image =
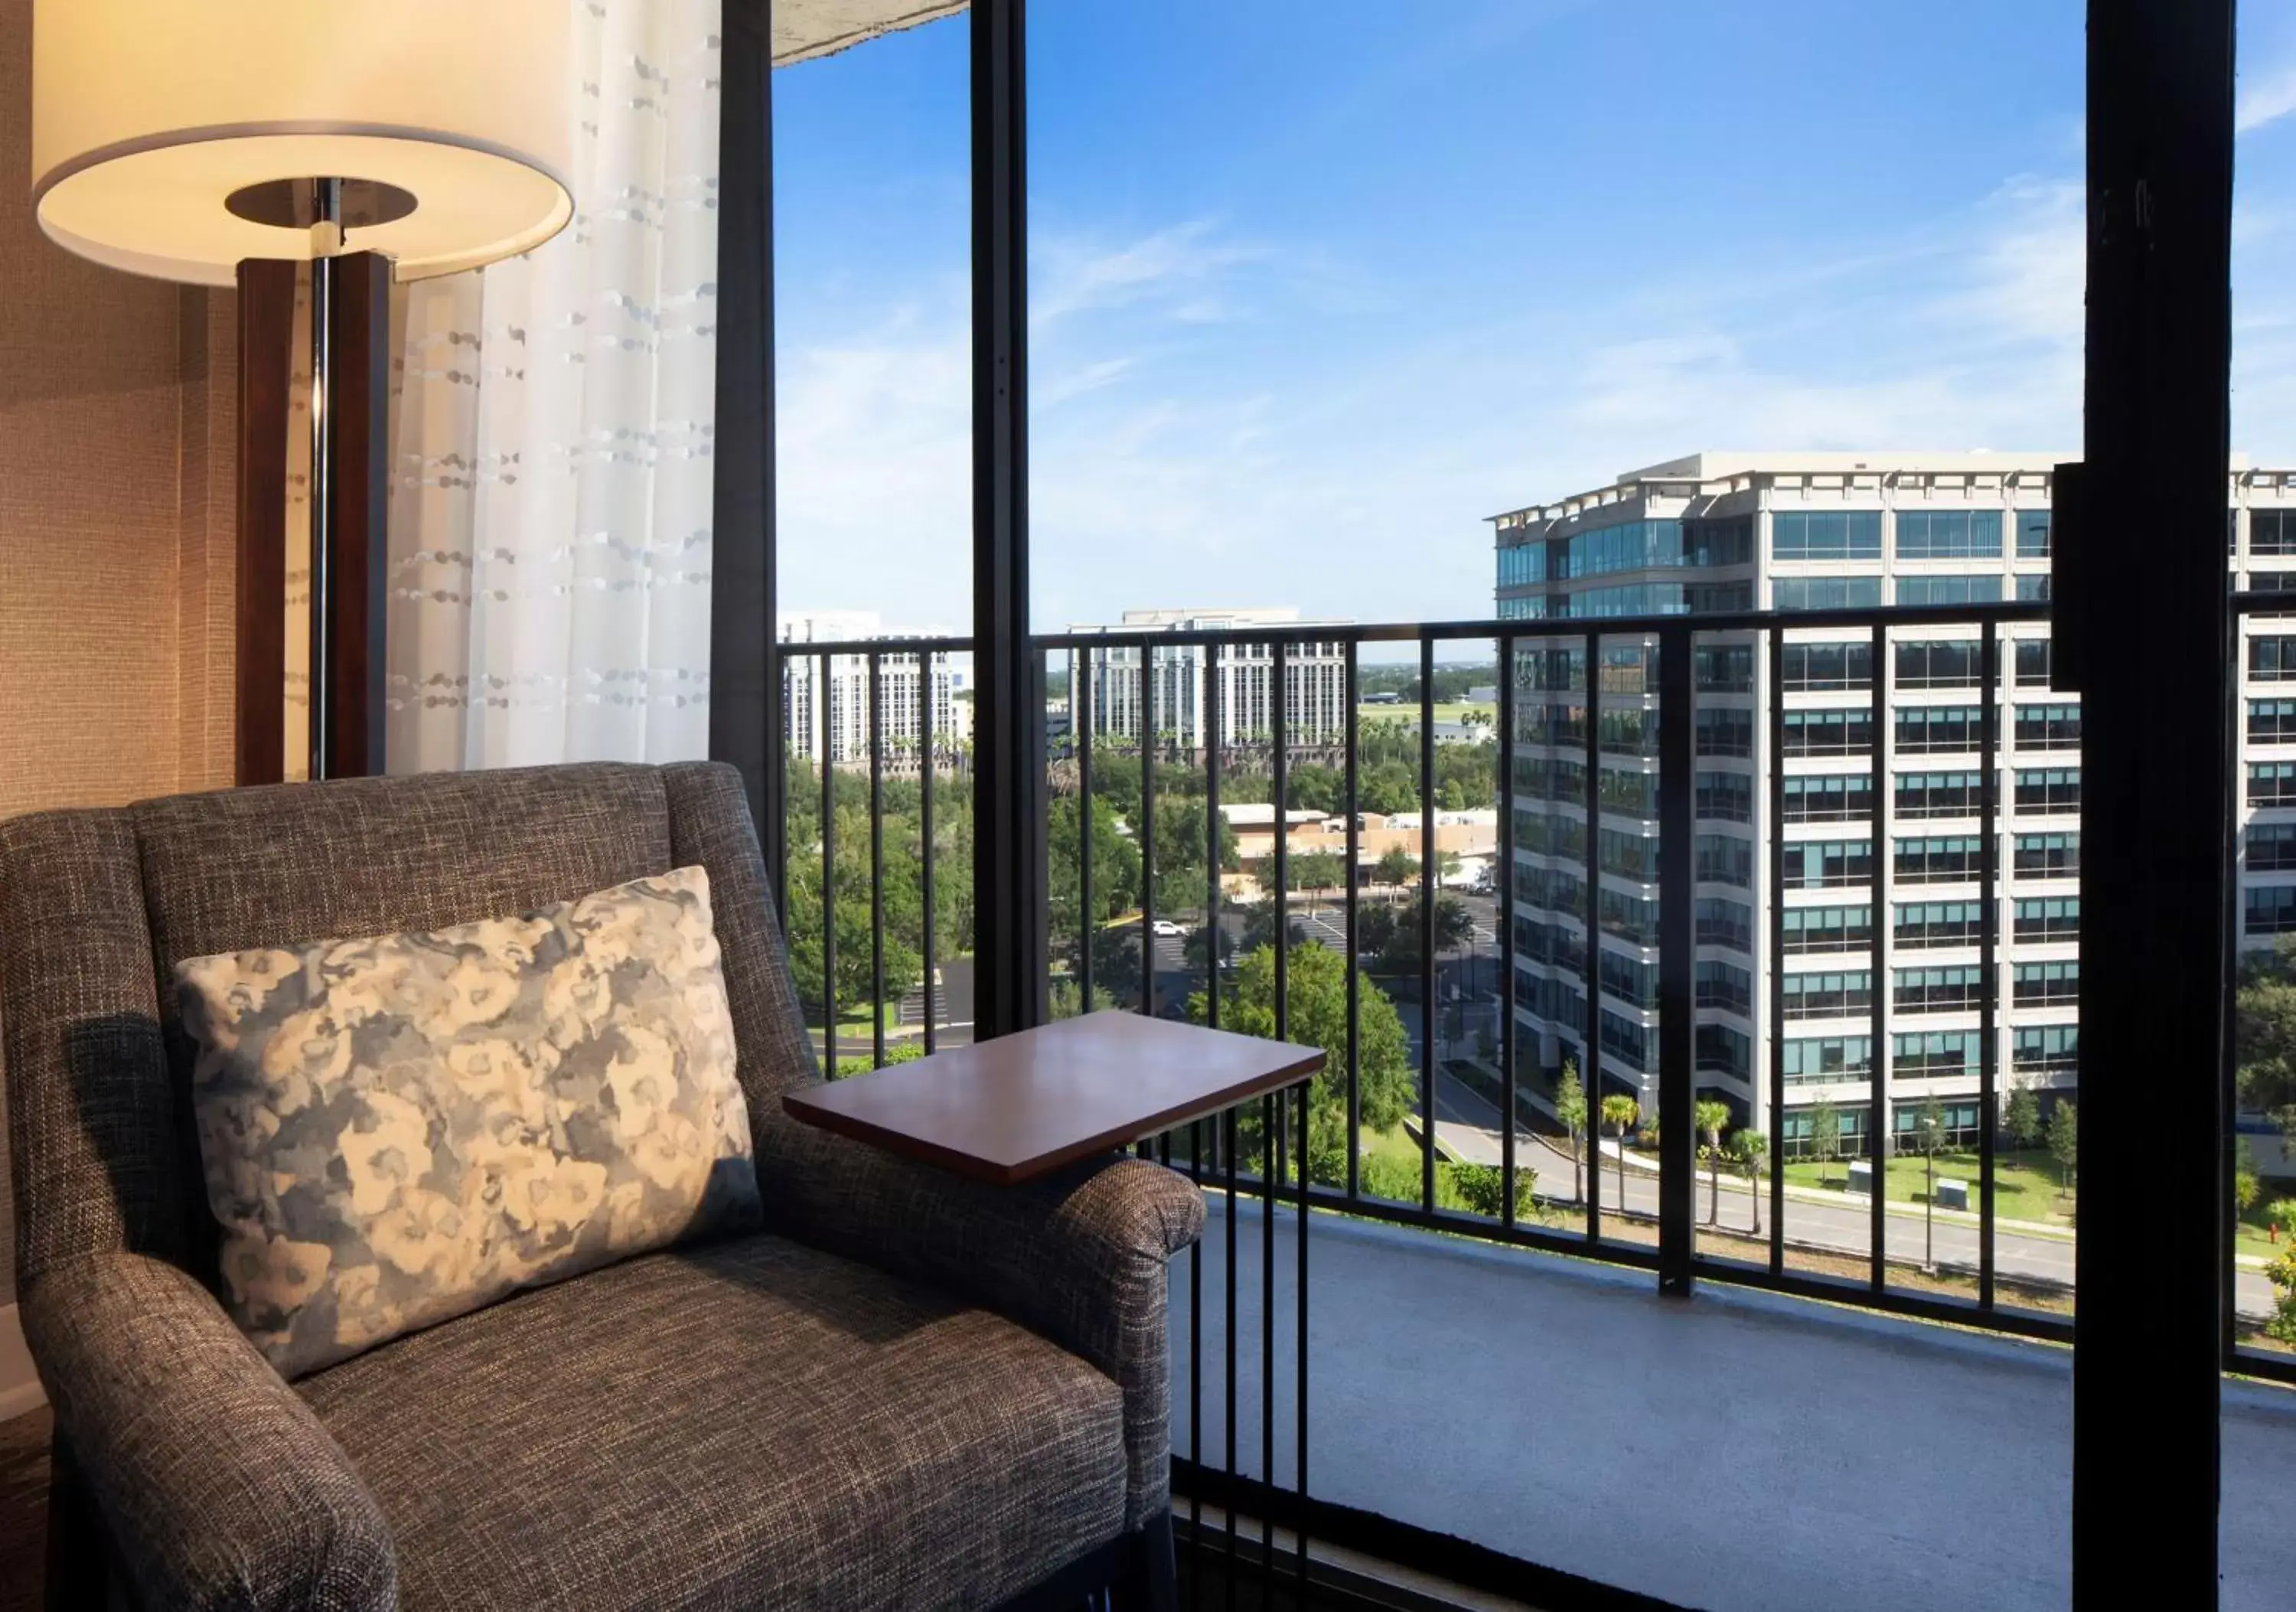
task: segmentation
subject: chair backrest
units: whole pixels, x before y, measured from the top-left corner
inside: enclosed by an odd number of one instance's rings
[[[217,952],[441,926],[521,912],[681,866],[706,867],[737,1036],[739,1071],[755,1123],[777,1115],[780,1091],[818,1073],[797,1004],[739,774],[720,764],[598,764],[260,787],[159,800],[121,809],[40,813],[0,824],[0,989],[17,1212],[17,1279],[27,1287],[56,1262],[111,1246],[166,1257],[211,1280],[217,1228],[207,1208],[188,1099],[191,1055],[168,988],[176,962]]]

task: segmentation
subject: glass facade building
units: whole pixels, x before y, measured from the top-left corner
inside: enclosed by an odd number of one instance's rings
[[[1908,1133],[1916,1108],[1937,1095],[1958,1135],[1976,1130],[1984,997],[1997,1001],[1995,1064],[1999,1100],[2030,1088],[2048,1106],[2077,1090],[2079,1073],[2080,702],[2050,687],[2046,625],[2004,625],[1994,687],[1984,687],[1980,630],[1974,625],[1890,628],[1886,662],[1887,791],[1874,791],[1875,657],[1871,627],[1788,630],[1775,661],[1766,634],[1702,634],[1696,651],[1697,1088],[1767,1129],[1774,1001],[1782,1010],[1787,1153],[1800,1148],[1813,1104],[1852,1115],[1848,1150]],[[2052,547],[2050,457],[1706,455],[1631,474],[1589,495],[1496,518],[1501,618],[1591,621],[1622,615],[1932,607],[2046,597]],[[1586,922],[1586,639],[1576,633],[1516,642],[1515,893],[1518,1042],[1525,1073],[1578,1056],[1587,1033],[1586,948],[1598,948],[1603,1085],[1654,1105],[1657,1083],[1657,672],[1654,640],[1604,643],[1595,708],[1604,771],[1593,803],[1601,880],[1591,932]],[[2269,945],[2296,927],[2296,613],[2246,622],[2241,928],[2244,945]],[[2296,552],[2296,476],[2238,470],[2232,476],[2234,585],[2271,590]],[[1985,907],[1981,810],[1989,767],[1997,795],[1997,901]],[[1868,1124],[1874,1059],[1880,1058],[1890,1112]],[[1877,966],[1887,968],[1883,1036],[1873,1036]],[[1890,859],[1885,912],[1875,911],[1876,847]],[[1986,702],[1995,705],[1996,749],[1981,753]],[[1981,953],[1989,929],[1996,977],[1985,979]]]

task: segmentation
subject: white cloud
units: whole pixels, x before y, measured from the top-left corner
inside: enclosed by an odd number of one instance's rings
[[[1210,225],[1180,225],[1112,246],[1055,254],[1037,307],[1030,490],[1038,625],[1050,628],[1155,604],[1287,604],[1374,620],[1448,619],[1488,611],[1491,514],[1602,484],[1622,470],[1702,449],[1847,448],[2079,451],[2084,265],[2081,187],[2068,180],[2021,178],[1895,241],[1852,243],[1732,279],[1702,258],[1693,280],[1635,279],[1564,303],[1532,296],[1469,309],[1403,296],[1380,312],[1290,290],[1308,251],[1229,242]],[[955,295],[784,355],[781,470],[785,596],[794,604],[868,599],[891,621],[960,618],[970,571],[970,407],[966,300]],[[2234,402],[2240,441],[2265,457],[2286,456],[2296,419],[2296,299],[2273,291],[2296,276],[2247,273]],[[1341,264],[1307,277],[1311,285],[1365,284]],[[1210,325],[1193,322],[1204,305],[1252,312]]]
[[[2243,135],[2257,131],[2296,111],[2296,63],[2291,63],[2268,72],[2243,77],[2235,104],[2235,130]]]

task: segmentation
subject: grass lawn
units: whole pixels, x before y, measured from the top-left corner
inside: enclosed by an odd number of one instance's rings
[[[2257,1204],[2241,1213],[2235,1237],[2235,1252],[2271,1260],[2277,1257],[2288,1246],[2285,1240],[2274,1242],[2270,1230],[2270,1211],[2278,1197],[2296,1197],[2296,1183],[2268,1178],[2265,1179]]]
[[[2060,1196],[2054,1161],[2044,1151],[2004,1151],[1996,1155],[1995,1208],[1998,1217],[2070,1227],[2075,1198]],[[1893,1202],[1920,1204],[1925,1196],[1925,1162],[1916,1156],[1889,1160],[1886,1175],[1888,1198]],[[1843,1188],[1847,1180],[1848,1161],[1837,1161],[1823,1169],[1814,1162],[1790,1159],[1785,1165],[1787,1181],[1797,1186]],[[1971,1210],[1978,1208],[1979,1157],[1973,1154],[1941,1154],[1936,1162],[1936,1175],[1969,1181]]]

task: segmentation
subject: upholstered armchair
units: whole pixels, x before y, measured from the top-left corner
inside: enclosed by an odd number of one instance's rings
[[[816,1079],[740,783],[728,768],[601,765],[258,788],[20,818],[0,827],[0,998],[14,1151],[21,1318],[56,1416],[55,1592],[64,1605],[114,1592],[150,1608],[988,1608],[1079,1599],[1104,1583],[1132,1604],[1170,1604],[1166,1262],[1201,1232],[1202,1203],[1184,1180],[1141,1160],[1111,1157],[1018,1191],[978,1186],[794,1124],[780,1110],[784,1089]],[[522,911],[692,863],[708,868],[767,1229],[631,1259],[419,1332],[289,1383],[227,1320],[212,1293],[217,1241],[188,1114],[190,1051],[164,986],[178,959],[253,947],[451,925]]]

